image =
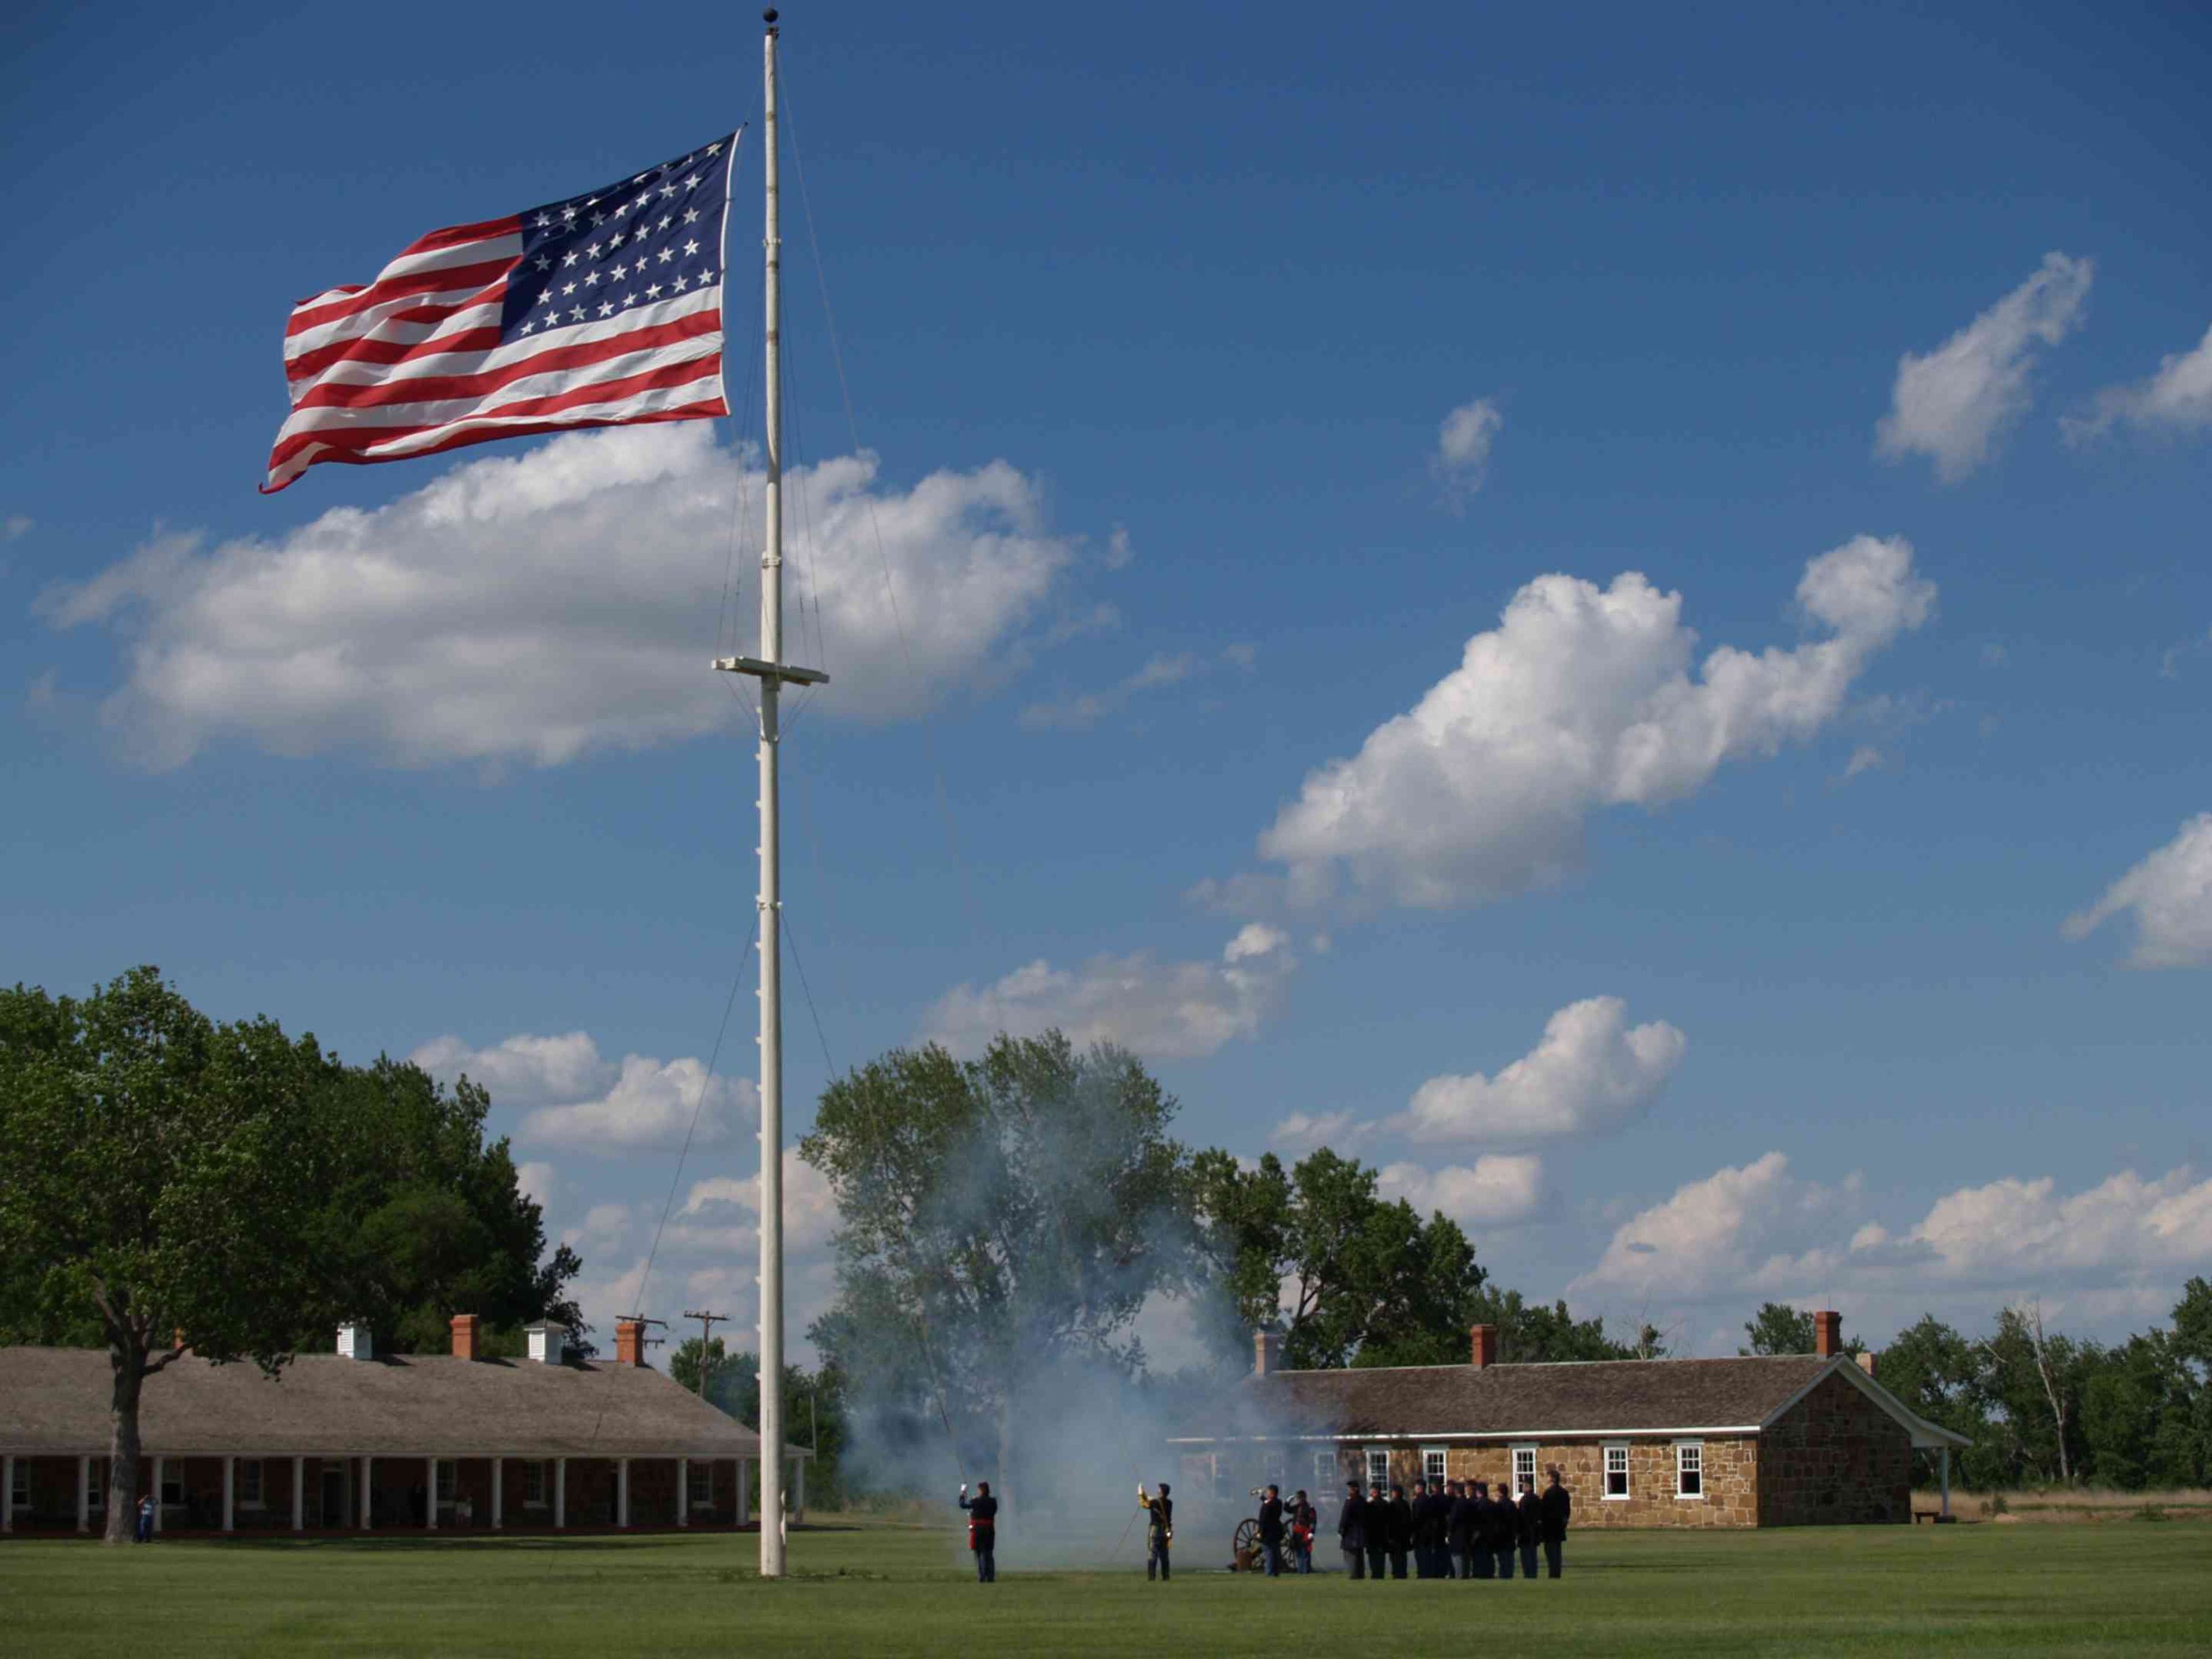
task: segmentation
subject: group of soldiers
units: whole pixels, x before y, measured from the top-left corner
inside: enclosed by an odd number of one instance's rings
[[[1351,1577],[1364,1578],[1407,1577],[1410,1557],[1416,1577],[1512,1579],[1517,1556],[1522,1577],[1537,1578],[1540,1545],[1549,1578],[1561,1576],[1564,1540],[1571,1517],[1571,1497],[1553,1464],[1545,1490],[1524,1489],[1517,1499],[1502,1480],[1494,1498],[1487,1481],[1416,1480],[1410,1499],[1401,1486],[1350,1485],[1337,1522],[1340,1543]]]

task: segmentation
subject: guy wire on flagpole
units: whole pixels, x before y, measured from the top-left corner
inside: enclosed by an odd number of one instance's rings
[[[777,12],[773,8],[763,13],[764,325],[763,545],[758,658],[717,658],[714,667],[759,678],[759,861],[761,1226],[760,1231],[759,1421],[761,1499],[760,1572],[766,1579],[783,1577],[786,1570],[783,1399],[784,1361],[780,832],[778,752],[781,691],[784,684],[825,684],[826,674],[782,661],[781,571],[782,566],[781,317],[777,105]]]

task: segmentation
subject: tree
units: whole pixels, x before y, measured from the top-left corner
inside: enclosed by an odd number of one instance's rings
[[[522,1325],[550,1318],[580,1328],[581,1316],[565,1289],[582,1266],[572,1249],[561,1244],[547,1260],[541,1207],[520,1190],[507,1139],[485,1140],[489,1093],[464,1077],[450,1092],[416,1065],[380,1058],[372,1065],[339,1070],[325,1092],[325,1124],[337,1171],[318,1220],[343,1314],[369,1321],[384,1344],[395,1352],[444,1352],[455,1312],[473,1312],[518,1352]],[[297,1333],[297,1346],[312,1349],[331,1341],[328,1322]]]
[[[1071,1364],[1131,1373],[1144,1357],[1128,1327],[1152,1291],[1177,1283],[1182,1269],[1183,1153],[1166,1134],[1176,1105],[1131,1054],[1106,1044],[1079,1052],[1056,1030],[1035,1039],[996,1038],[979,1060],[961,1062],[937,1045],[894,1051],[830,1084],[800,1154],[828,1178],[838,1200],[837,1302],[810,1332],[830,1363],[879,1400],[933,1409],[949,1433],[988,1429],[1003,1487],[1015,1486],[1017,1403]]]
[[[1463,1363],[1469,1327],[1478,1322],[1486,1276],[1462,1229],[1439,1212],[1425,1223],[1408,1203],[1380,1197],[1377,1171],[1323,1147],[1288,1171],[1272,1153],[1248,1171],[1226,1152],[1205,1152],[1192,1161],[1192,1182],[1200,1246],[1214,1280],[1228,1287],[1237,1352],[1254,1328],[1283,1329],[1285,1364],[1297,1367]],[[1294,1287],[1286,1316],[1278,1304],[1284,1283]]]
[[[1474,1299],[1474,1320],[1498,1328],[1499,1363],[1524,1364],[1626,1359],[1639,1357],[1637,1347],[1607,1336],[1601,1318],[1575,1321],[1563,1299],[1549,1306],[1526,1304],[1519,1291],[1502,1290],[1493,1284],[1486,1285]],[[1639,1330],[1639,1341],[1657,1350],[1662,1334],[1646,1325]]]
[[[9,1262],[6,1313],[14,1340],[81,1340],[90,1328],[111,1354],[111,1450],[118,1500],[106,1505],[106,1541],[129,1540],[140,1460],[139,1405],[143,1382],[189,1349],[214,1362],[250,1358],[273,1374],[303,1326],[328,1310],[330,1286],[317,1218],[332,1166],[321,1111],[337,1067],[310,1036],[293,1042],[267,1018],[218,1025],[198,1012],[149,966],[134,969],[79,1000],[18,985],[0,996],[0,1261]]]
[[[807,1446],[816,1454],[809,1476],[809,1490],[815,1503],[831,1505],[844,1495],[842,1455],[848,1433],[842,1376],[826,1363],[811,1373],[797,1365],[786,1366],[786,1429],[790,1443]],[[756,1431],[759,1422],[759,1369],[757,1354],[745,1350],[726,1354],[722,1338],[710,1338],[703,1349],[706,1373],[703,1398]],[[687,1389],[700,1394],[702,1351],[699,1338],[684,1338],[670,1358],[671,1378]]]
[[[1784,1304],[1768,1302],[1762,1304],[1753,1320],[1743,1326],[1749,1346],[1739,1349],[1739,1356],[1782,1356],[1813,1354],[1818,1351],[1814,1315]],[[1865,1351],[1863,1341],[1855,1334],[1844,1340],[1843,1352],[1856,1358]]]

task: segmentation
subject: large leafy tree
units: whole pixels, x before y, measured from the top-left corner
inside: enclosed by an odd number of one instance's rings
[[[1425,1221],[1408,1203],[1380,1196],[1378,1171],[1322,1147],[1288,1170],[1271,1153],[1249,1170],[1225,1152],[1203,1152],[1192,1161],[1191,1178],[1200,1243],[1232,1317],[1224,1326],[1239,1334],[1261,1327],[1284,1332],[1285,1364],[1299,1367],[1444,1364],[1465,1361],[1469,1327],[1480,1320],[1486,1274],[1461,1226],[1438,1212]],[[1280,1304],[1285,1285],[1291,1289],[1287,1312]]]
[[[1738,1351],[1741,1356],[1778,1356],[1813,1354],[1817,1347],[1814,1315],[1785,1304],[1768,1302],[1762,1304],[1753,1319],[1743,1326],[1747,1344]],[[1845,1340],[1843,1351],[1855,1357],[1864,1351],[1864,1344],[1856,1334]]]
[[[848,1435],[843,1379],[834,1364],[825,1364],[811,1373],[795,1364],[786,1367],[787,1437],[792,1443],[808,1446],[816,1455],[808,1478],[811,1501],[827,1505],[843,1497],[841,1462]],[[697,1394],[749,1428],[758,1430],[760,1398],[758,1356],[750,1351],[726,1352],[723,1339],[713,1336],[703,1346],[696,1336],[684,1339],[670,1356],[669,1374],[678,1385]]]
[[[581,1323],[565,1289],[582,1264],[566,1244],[547,1255],[541,1208],[520,1189],[507,1140],[484,1137],[489,1094],[465,1078],[449,1092],[417,1066],[380,1058],[374,1065],[340,1071],[325,1092],[325,1126],[337,1173],[320,1207],[319,1220],[336,1286],[334,1294],[349,1316],[367,1319],[395,1352],[443,1352],[453,1312],[475,1312],[513,1344],[523,1323],[543,1317]],[[330,1327],[318,1313],[316,1323],[296,1333],[302,1348],[327,1344]]]
[[[310,1036],[294,1041],[266,1018],[218,1025],[194,1009],[150,968],[140,968],[76,1000],[19,986],[0,994],[0,1257],[6,1265],[1,1310],[12,1340],[99,1340],[111,1356],[111,1451],[120,1500],[106,1505],[106,1541],[127,1540],[140,1461],[139,1403],[144,1380],[174,1361],[184,1346],[214,1361],[249,1358],[273,1372],[304,1323],[328,1308],[331,1288],[318,1220],[333,1163],[319,1109],[337,1069]]]
[[[1501,1290],[1493,1283],[1486,1285],[1474,1300],[1475,1322],[1494,1325],[1498,1332],[1500,1363],[1523,1364],[1630,1359],[1655,1357],[1662,1351],[1661,1334],[1647,1325],[1639,1328],[1635,1342],[1623,1342],[1607,1334],[1601,1317],[1576,1321],[1563,1299],[1548,1305],[1525,1303],[1519,1291]]]
[[[1183,1263],[1183,1154],[1167,1133],[1176,1105],[1132,1054],[1106,1044],[1079,1051],[1057,1031],[1034,1039],[996,1038],[979,1060],[962,1062],[938,1046],[895,1050],[830,1085],[800,1153],[830,1181],[840,1206],[837,1302],[811,1331],[825,1357],[872,1398],[934,1417],[964,1446],[989,1441],[1001,1483],[1017,1483],[1018,1404],[1074,1365],[1133,1371],[1143,1359],[1129,1327],[1150,1292],[1178,1283]]]

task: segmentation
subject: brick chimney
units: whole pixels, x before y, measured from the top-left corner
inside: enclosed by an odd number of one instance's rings
[[[617,1364],[640,1368],[645,1364],[646,1323],[641,1318],[618,1319],[616,1325]]]
[[[1282,1356],[1282,1338],[1279,1334],[1264,1329],[1255,1330],[1255,1376],[1264,1376],[1280,1370]]]
[[[452,1335],[451,1350],[453,1358],[473,1362],[478,1356],[479,1316],[473,1314],[456,1314],[450,1321]]]
[[[1498,1328],[1491,1324],[1479,1324],[1471,1328],[1471,1365],[1476,1369],[1483,1369],[1498,1363]]]
[[[1820,1310],[1814,1313],[1815,1351],[1817,1356],[1823,1358],[1831,1358],[1843,1353],[1844,1348],[1841,1334],[1841,1316],[1838,1311]]]
[[[1856,1357],[1857,1364],[1869,1377],[1872,1378],[1876,1376],[1876,1355],[1872,1350],[1863,1350]]]

